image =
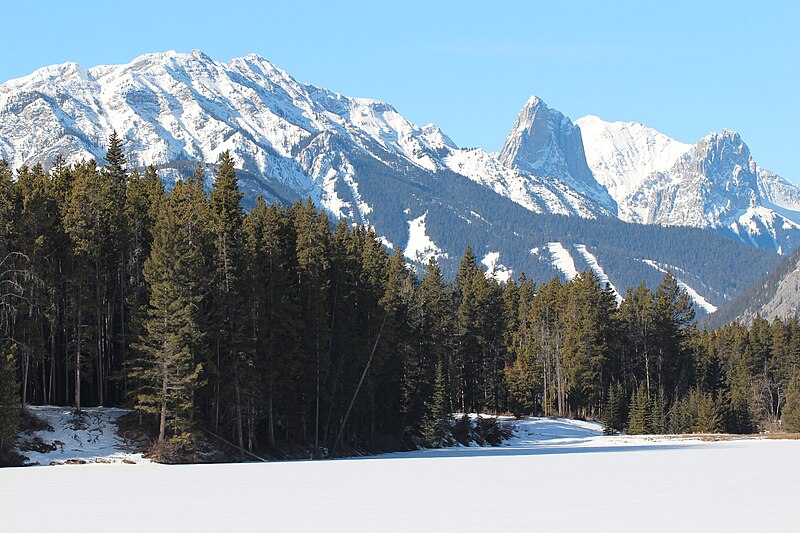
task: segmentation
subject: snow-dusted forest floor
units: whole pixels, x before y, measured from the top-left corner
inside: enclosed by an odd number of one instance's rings
[[[73,407],[47,406],[27,406],[30,413],[43,422],[44,426],[22,434],[16,446],[20,454],[27,458],[26,464],[47,466],[68,463],[74,464],[93,463],[132,463],[149,462],[143,455],[132,450],[132,445],[118,434],[117,419],[131,411],[123,409],[98,407],[84,408],[80,415],[76,415]]]
[[[592,422],[537,418],[514,422],[517,434],[503,446],[423,450],[356,459],[208,465],[108,464],[0,469],[0,504],[4,525],[12,530],[104,531],[112,523],[115,531],[225,531],[248,530],[295,531],[762,531],[795,531],[800,519],[796,498],[800,491],[800,441],[755,439],[708,442],[696,439],[602,435],[602,426]]]

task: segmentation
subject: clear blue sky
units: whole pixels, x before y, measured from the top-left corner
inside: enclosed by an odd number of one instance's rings
[[[593,113],[607,120],[640,121],[680,140],[692,143],[710,131],[728,127],[741,133],[759,164],[800,183],[800,106],[800,11],[795,2],[642,2],[555,1],[543,2],[374,2],[277,2],[273,5],[233,0],[209,3],[201,1],[49,2],[6,0],[0,13],[0,81],[22,76],[41,66],[72,60],[86,66],[126,62],[143,53],[173,49],[184,51],[199,48],[215,59],[226,61],[255,51],[300,80],[353,96],[367,96],[387,101],[415,123],[436,122],[459,146],[498,150],[523,102],[533,93],[574,119]]]

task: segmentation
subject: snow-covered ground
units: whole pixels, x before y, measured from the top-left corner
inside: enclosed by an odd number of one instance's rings
[[[7,531],[227,531],[248,530],[293,531],[797,531],[800,509],[795,500],[800,492],[800,441],[746,440],[722,442],[646,437],[604,437],[599,424],[561,419],[529,419],[515,423],[517,435],[504,446],[483,448],[469,447],[390,454],[372,458],[244,464],[166,466],[154,464],[130,465],[122,464],[0,469],[0,522]]]
[[[37,417],[51,426],[53,430],[42,430],[23,436],[18,445],[21,454],[28,458],[28,464],[39,465],[61,464],[66,461],[84,462],[88,463],[97,462],[109,463],[120,462],[149,462],[141,454],[129,452],[130,447],[117,433],[116,419],[131,411],[114,408],[84,408],[80,416],[75,416],[73,408],[52,406],[29,406],[28,409]],[[37,438],[41,440],[37,451],[25,449]]]

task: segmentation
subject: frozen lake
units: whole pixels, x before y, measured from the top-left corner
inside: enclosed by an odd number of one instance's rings
[[[598,424],[534,419],[523,423],[509,446],[490,448],[455,448],[383,455],[374,458],[244,464],[168,466],[155,464],[98,464],[0,469],[0,514],[5,531],[253,531],[795,531],[800,523],[800,440],[744,440],[719,442],[643,437],[599,437]]]

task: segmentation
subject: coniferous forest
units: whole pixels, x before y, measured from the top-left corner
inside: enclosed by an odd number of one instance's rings
[[[140,420],[154,428],[154,453],[164,460],[193,460],[198,440],[211,435],[245,451],[273,453],[301,447],[316,458],[345,453],[444,445],[459,438],[459,425],[452,412],[583,417],[604,420],[611,431],[634,433],[749,432],[782,427],[800,431],[800,323],[759,320],[749,328],[735,324],[713,331],[698,331],[690,298],[669,274],[654,291],[643,284],[627,291],[621,306],[591,271],[565,284],[556,279],[540,285],[523,277],[503,285],[485,276],[472,251],[467,248],[452,282],[432,260],[419,278],[400,252],[387,250],[370,229],[330,219],[309,201],[287,206],[269,205],[261,199],[245,214],[231,155],[223,153],[207,192],[204,167],[166,192],[154,168],[129,171],[116,134],[100,167],[93,160],[68,166],[60,161],[46,172],[39,166],[14,171],[0,161],[0,335],[0,450],[10,447],[26,404],[126,406],[141,412]]]

